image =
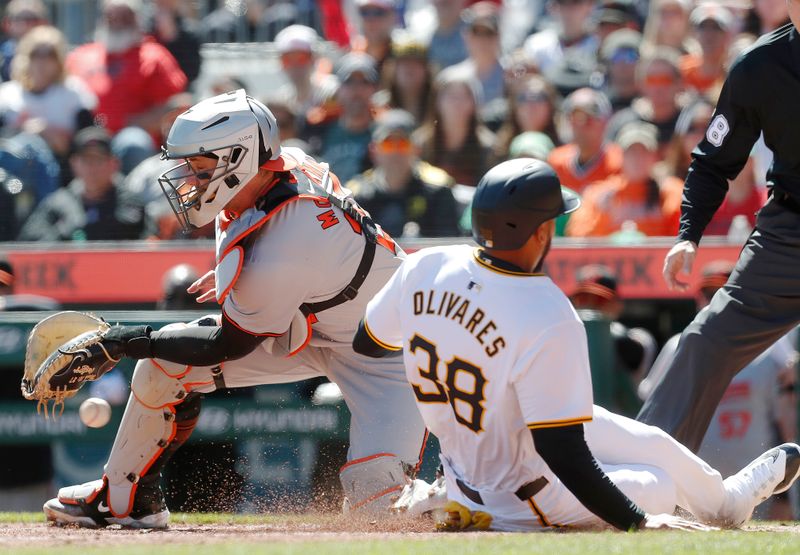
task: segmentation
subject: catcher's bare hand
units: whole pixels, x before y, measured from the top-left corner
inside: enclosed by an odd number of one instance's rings
[[[213,269],[201,277],[187,288],[187,292],[191,294],[200,293],[196,300],[199,303],[203,303],[216,298],[216,290],[215,273]]]
[[[663,272],[664,279],[671,290],[686,291],[689,286],[688,282],[679,280],[677,276],[682,271],[687,274],[690,274],[695,258],[698,247],[694,242],[686,240],[678,243],[673,246],[665,257]]]
[[[718,528],[697,522],[691,521],[669,514],[647,514],[642,529],[661,530],[673,530],[696,531],[709,531],[718,530]]]

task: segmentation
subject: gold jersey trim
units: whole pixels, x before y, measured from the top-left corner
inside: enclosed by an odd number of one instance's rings
[[[561,427],[578,424],[588,422],[592,420],[592,416],[587,416],[585,417],[573,418],[530,423],[526,424],[527,428],[532,429],[536,429]]]
[[[398,351],[402,350],[402,347],[394,346],[386,343],[382,341],[378,338],[375,335],[370,329],[367,323],[366,318],[364,321],[364,328],[370,338],[377,344],[384,349],[394,351]]]
[[[547,274],[541,273],[531,273],[509,270],[492,265],[480,257],[479,254],[484,249],[476,248],[473,252],[473,256],[476,262],[481,266],[491,271],[502,275],[506,275],[518,277],[542,277]]]

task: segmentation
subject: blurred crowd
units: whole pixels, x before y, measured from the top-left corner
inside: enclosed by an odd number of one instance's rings
[[[171,164],[160,159],[160,148],[174,119],[201,97],[238,88],[270,92],[261,99],[274,111],[283,144],[300,147],[329,165],[388,233],[398,237],[464,236],[470,227],[468,206],[474,185],[491,165],[512,157],[532,157],[549,161],[565,185],[583,194],[583,207],[558,226],[560,235],[631,240],[676,235],[682,188],[694,147],[707,131],[717,94],[731,64],[757,37],[788,23],[785,0],[483,0],[475,3],[467,0],[104,0],[83,3],[97,27],[83,44],[69,44],[64,31],[53,25],[58,1],[12,0],[5,3],[0,58],[0,241],[66,241],[182,238],[157,179]],[[761,140],[706,231],[706,235],[746,234],[766,195],[765,173],[772,156]],[[202,51],[210,45],[231,42],[266,43],[281,74],[275,85],[252,82],[252,75],[229,73],[208,74]],[[210,237],[214,230],[199,229],[191,237]]]

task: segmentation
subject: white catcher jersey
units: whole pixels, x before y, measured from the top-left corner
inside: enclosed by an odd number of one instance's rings
[[[592,419],[592,388],[584,326],[567,298],[546,275],[517,273],[497,268],[477,257],[478,250],[465,246],[424,249],[409,256],[390,280],[368,305],[364,324],[371,337],[386,348],[403,351],[406,372],[425,423],[440,442],[442,453],[459,478],[475,489],[514,492],[523,484],[551,472],[535,450],[529,429],[562,426],[585,422]]]

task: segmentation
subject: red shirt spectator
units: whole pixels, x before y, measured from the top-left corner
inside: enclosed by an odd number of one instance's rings
[[[738,215],[746,215],[751,226],[755,226],[756,213],[763,206],[766,201],[766,189],[760,188],[752,188],[749,195],[740,202],[731,202],[730,197],[726,197],[705,230],[704,235],[727,235],[734,217]]]
[[[705,235],[727,235],[734,217],[738,215],[745,215],[751,227],[755,227],[756,213],[766,203],[767,190],[757,184],[754,170],[755,160],[752,154],[748,161],[735,179],[730,181],[728,192],[725,199],[706,228]]]
[[[100,122],[114,134],[131,123],[131,117],[145,112],[165,102],[173,95],[184,90],[187,84],[187,79],[174,58],[165,47],[150,39],[146,40],[121,53],[108,53],[104,44],[96,42],[84,45],[74,50],[67,59],[67,68],[69,72],[82,78],[99,99],[96,114]]]
[[[144,36],[137,14],[127,0],[106,0],[103,5],[102,20],[96,31],[96,42],[79,47],[67,58],[66,67],[67,71],[83,79],[98,98],[98,105],[96,110],[97,122],[105,127],[113,134],[128,126],[135,126],[146,129],[157,142],[159,138],[162,105],[175,94],[184,90],[187,85],[187,78],[175,59],[165,47]]]

